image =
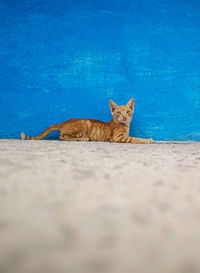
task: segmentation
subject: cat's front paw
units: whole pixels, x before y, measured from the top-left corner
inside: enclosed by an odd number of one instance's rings
[[[145,139],[145,144],[149,144],[153,142],[153,139],[151,138],[149,139]]]
[[[153,143],[153,139],[151,138],[146,140],[148,141],[147,142],[148,144]]]

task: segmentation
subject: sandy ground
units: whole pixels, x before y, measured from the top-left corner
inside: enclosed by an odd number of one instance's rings
[[[170,143],[152,144],[148,145],[49,141],[0,140],[0,273],[200,273],[200,143],[182,143],[176,144]]]

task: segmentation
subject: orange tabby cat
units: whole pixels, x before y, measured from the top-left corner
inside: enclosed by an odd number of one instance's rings
[[[132,118],[134,107],[134,97],[125,106],[123,105],[119,106],[111,100],[109,102],[110,107],[113,118],[110,122],[106,123],[101,121],[89,119],[71,119],[67,121],[57,125],[53,125],[49,127],[45,130],[39,135],[35,137],[31,137],[27,136],[23,133],[20,134],[23,140],[28,139],[37,140],[42,139],[52,131],[59,130],[60,134],[59,139],[61,140],[76,141],[103,141],[125,143],[151,143],[154,141],[151,139],[145,139],[130,137],[129,134],[130,123]]]

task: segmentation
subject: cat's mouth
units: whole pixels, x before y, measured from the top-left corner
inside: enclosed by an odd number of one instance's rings
[[[131,120],[126,118],[127,119],[118,119],[117,121],[120,123],[125,124],[129,124]]]

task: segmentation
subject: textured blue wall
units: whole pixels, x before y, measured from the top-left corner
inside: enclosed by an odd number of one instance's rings
[[[108,100],[112,99],[119,104],[125,104],[132,96],[136,99],[134,120],[131,127],[131,136],[152,137],[158,140],[200,140],[200,0],[194,0],[86,0],[0,0],[0,137],[5,138],[19,137],[19,133],[23,131],[30,135],[36,135],[49,125],[62,122],[70,118],[92,118],[107,121],[111,118],[109,110]]]

